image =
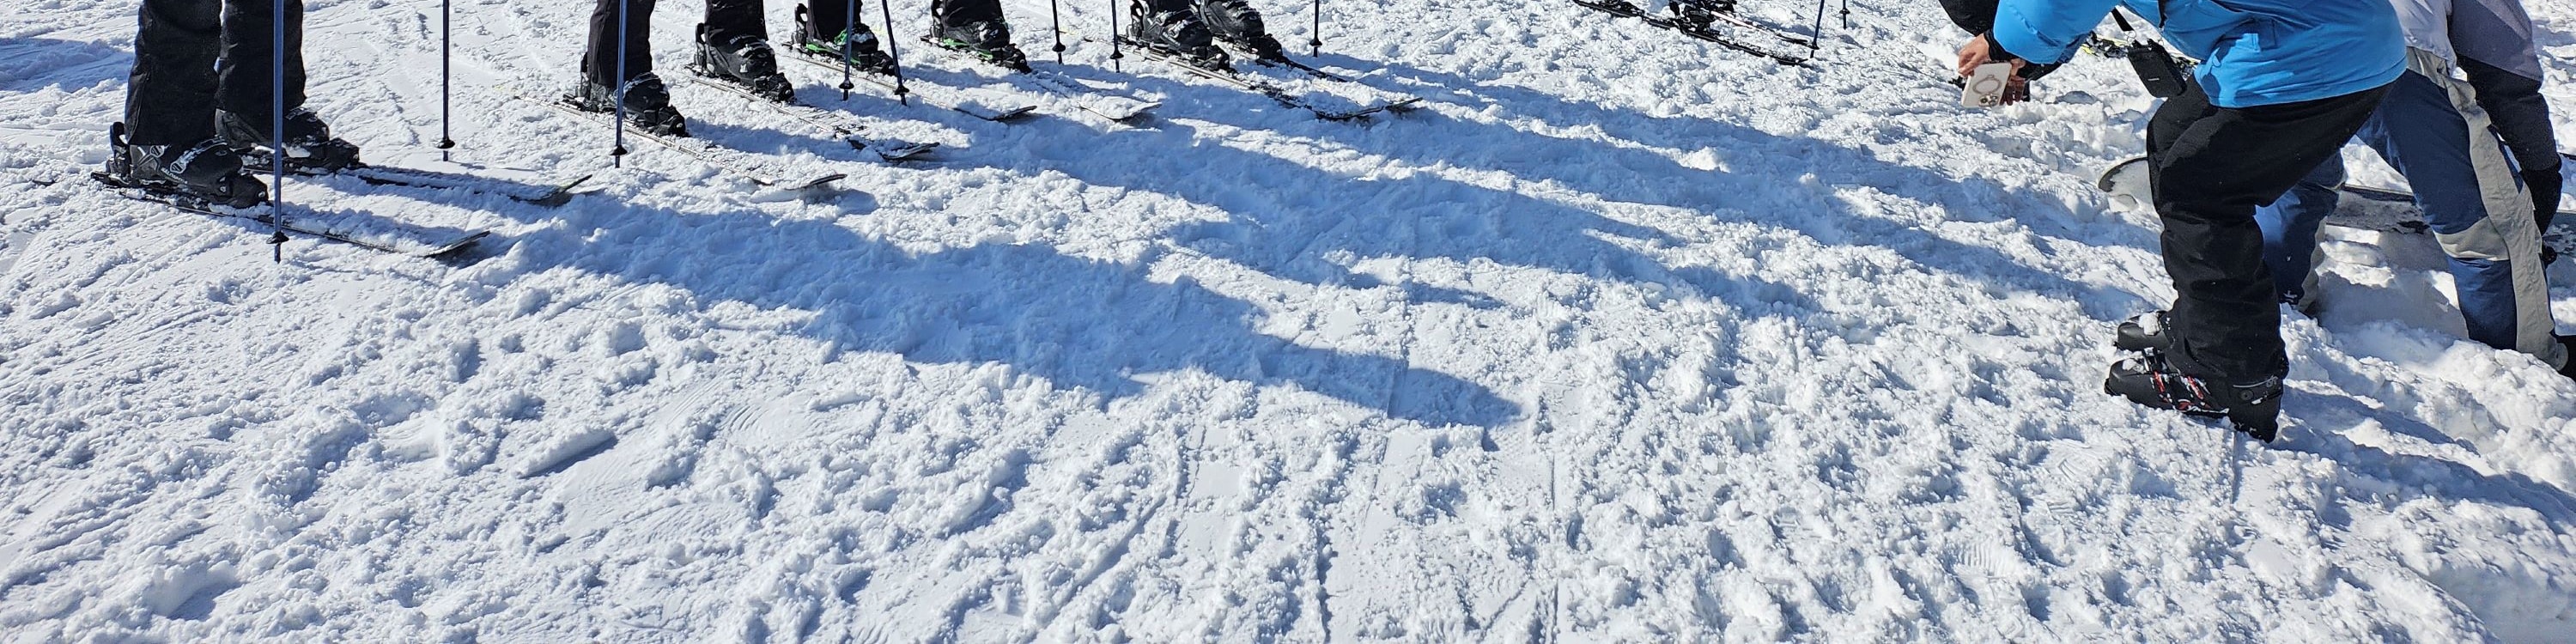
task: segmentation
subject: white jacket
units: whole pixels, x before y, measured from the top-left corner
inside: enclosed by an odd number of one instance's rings
[[[2431,52],[2456,65],[2461,56],[2537,80],[2542,78],[2532,22],[2518,0],[2390,0],[2396,11],[2408,45],[2413,48]]]

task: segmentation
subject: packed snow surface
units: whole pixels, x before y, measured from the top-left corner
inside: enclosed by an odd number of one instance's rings
[[[1045,1],[1005,3],[1034,59],[1096,88],[1165,103],[1143,124],[1116,124],[1031,93],[1039,118],[1003,124],[916,104],[794,64],[804,100],[867,124],[870,138],[945,144],[928,162],[880,163],[809,124],[682,80],[697,3],[663,3],[654,52],[696,132],[785,173],[850,175],[828,196],[781,194],[645,143],[613,169],[611,132],[536,106],[572,82],[590,2],[454,1],[453,162],[440,161],[439,0],[311,0],[312,107],[376,162],[542,183],[596,173],[582,197],[552,209],[467,193],[294,178],[290,208],[496,232],[464,258],[418,259],[297,237],[272,264],[265,228],[122,199],[86,181],[121,110],[137,7],[131,0],[11,0],[0,35],[0,641],[879,642],[950,641],[2565,641],[2576,621],[2576,386],[2534,359],[2465,342],[2431,238],[2345,231],[2326,247],[2322,313],[2285,326],[2293,363],[2284,440],[2269,446],[2101,394],[2111,322],[2168,300],[2152,215],[2115,208],[2088,185],[2098,167],[2138,152],[2146,99],[2122,61],[2086,58],[2038,84],[2040,103],[1962,109],[1941,60],[1959,38],[1930,2],[1863,0],[1828,13],[1819,63],[1794,68],[1551,0],[1327,0],[1318,63],[1425,102],[1414,112],[1339,123],[1080,41],[1055,65]],[[2533,0],[2560,115],[2576,102],[2576,0]],[[1312,4],[1262,0],[1280,40],[1306,50]],[[1747,0],[1750,15],[1804,33],[1815,8],[1788,0]],[[1062,4],[1066,29],[1104,34],[1110,2]],[[903,0],[894,42],[916,51],[925,3]],[[922,83],[973,71],[911,52]],[[783,36],[793,5],[772,0],[769,25]],[[2552,308],[2576,322],[2576,293],[2561,289]]]

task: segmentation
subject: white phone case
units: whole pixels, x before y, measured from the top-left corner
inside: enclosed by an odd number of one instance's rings
[[[1961,104],[1968,107],[1994,107],[2002,104],[2012,67],[2009,63],[1987,63],[1976,68],[1971,76],[1966,79],[1962,85]]]

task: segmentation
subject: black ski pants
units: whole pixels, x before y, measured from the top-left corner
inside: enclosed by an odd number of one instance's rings
[[[2187,92],[2167,101],[2149,121],[2148,142],[2153,198],[2162,222],[2162,256],[2178,297],[2169,312],[2167,333],[2174,365],[2185,373],[2232,384],[2287,374],[2287,359],[2279,331],[2279,296],[2263,260],[2263,236],[2254,215],[2256,208],[2276,200],[2354,136],[2378,104],[2387,87],[2316,100],[2243,108],[2215,107],[2195,83]]]
[[[216,136],[214,112],[217,108],[265,123],[272,118],[272,105],[281,102],[273,76],[278,58],[273,41],[273,3],[283,1],[287,22],[282,108],[292,110],[305,102],[305,71],[301,55],[303,6],[301,0],[143,0],[140,7],[135,62],[130,74],[125,117],[131,142],[138,145],[185,145]]]
[[[583,62],[585,78],[593,84],[615,86],[652,71],[650,27],[655,0],[598,0],[591,18],[588,47]],[[723,43],[745,35],[766,41],[763,0],[706,0],[704,37],[710,42]],[[625,12],[623,38],[620,37],[621,11]],[[621,52],[624,63],[623,76],[619,77]]]

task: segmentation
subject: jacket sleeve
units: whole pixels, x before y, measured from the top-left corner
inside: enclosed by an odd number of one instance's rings
[[[1941,4],[1953,23],[1971,35],[1982,35],[1991,31],[1999,0],[1940,0]]]
[[[2460,64],[2477,96],[2477,102],[2487,111],[2494,126],[2524,168],[2554,167],[2559,162],[2546,100],[2540,92],[2541,82],[2471,59],[2462,58]]]
[[[2064,63],[2108,13],[2117,5],[2119,0],[2002,0],[1997,10],[1992,31],[1995,43],[2033,63]]]

